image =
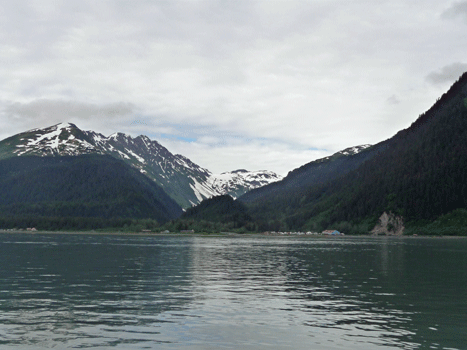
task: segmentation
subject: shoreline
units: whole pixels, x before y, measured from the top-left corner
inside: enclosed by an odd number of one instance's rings
[[[324,235],[288,235],[257,233],[238,233],[232,232],[210,233],[177,233],[141,232],[132,232],[92,231],[44,231],[38,230],[34,231],[22,230],[4,230],[0,229],[0,234],[8,234],[51,235],[57,235],[61,234],[66,235],[102,235],[125,236],[131,236],[178,237],[262,237],[267,237],[276,238],[280,237],[289,238],[295,237],[320,239],[327,238],[337,239],[356,238],[393,239],[408,239],[431,238],[436,239],[443,238],[456,239],[467,238],[467,236],[445,235],[447,236],[435,235],[402,235],[398,236],[394,235],[376,235],[366,234],[340,236]]]

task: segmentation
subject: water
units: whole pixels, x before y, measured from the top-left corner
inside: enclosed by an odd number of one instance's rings
[[[467,239],[426,239],[270,237],[199,237],[83,235],[0,234],[0,349],[66,349],[70,348],[115,349],[437,349],[467,349]]]

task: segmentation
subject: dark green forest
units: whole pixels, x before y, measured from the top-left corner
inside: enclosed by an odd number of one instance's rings
[[[39,227],[43,229],[81,229],[130,226],[136,224],[127,220],[139,220],[147,226],[164,223],[181,215],[182,210],[158,185],[123,162],[109,156],[92,155],[53,157],[18,157],[0,160],[0,228],[10,228]]]
[[[236,201],[228,195],[223,195],[210,198],[203,201],[197,206],[187,209],[185,213],[177,220],[165,225],[164,228],[176,232],[186,230],[193,230],[196,232],[221,232],[226,231],[243,232],[256,232],[258,228],[254,220],[250,215],[246,206],[240,202]]]

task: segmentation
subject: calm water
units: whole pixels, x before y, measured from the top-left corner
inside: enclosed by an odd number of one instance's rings
[[[81,348],[104,349],[436,349],[467,349],[467,239],[302,238],[240,237],[176,237],[0,234],[0,349],[47,349]]]

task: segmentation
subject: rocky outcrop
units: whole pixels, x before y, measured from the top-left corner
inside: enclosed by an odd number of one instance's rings
[[[380,217],[377,225],[372,229],[371,233],[374,235],[402,235],[405,228],[403,224],[403,219],[401,216],[397,216],[391,212],[387,213],[385,211]]]

